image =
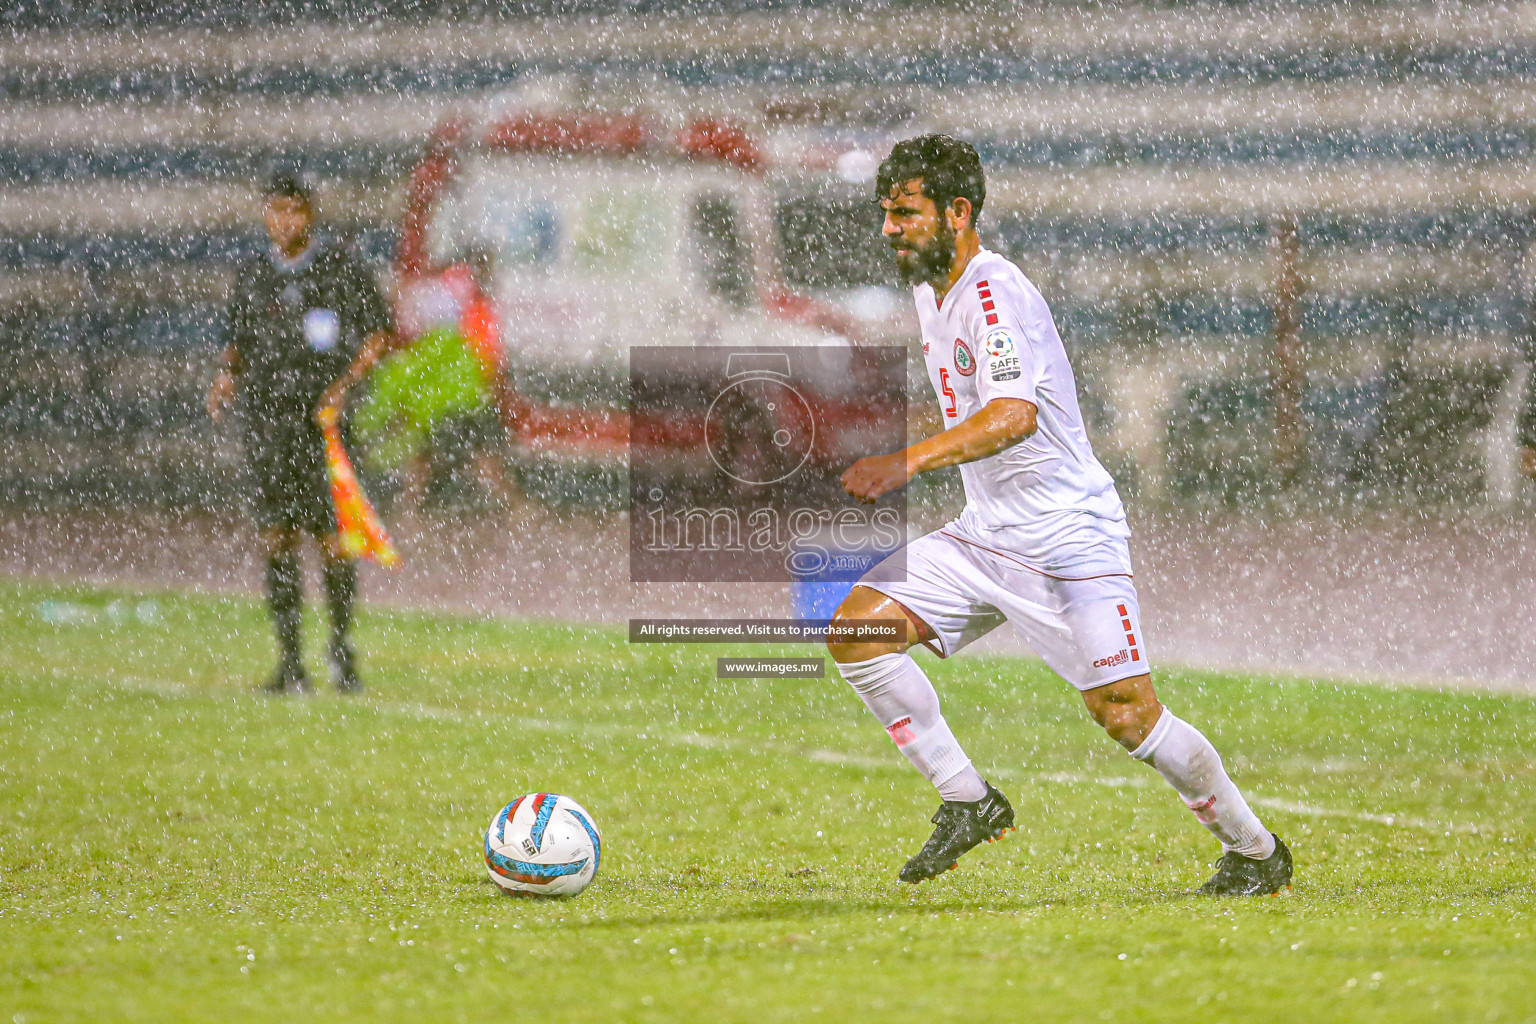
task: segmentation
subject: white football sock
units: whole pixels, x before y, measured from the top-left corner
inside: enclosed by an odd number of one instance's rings
[[[976,801],[986,796],[985,783],[972,765],[941,714],[937,693],[921,668],[908,653],[881,655],[863,662],[837,663],[839,671],[885,728],[902,753],[937,789],[945,801]]]
[[[1177,791],[1202,824],[1220,840],[1225,851],[1234,851],[1245,857],[1265,860],[1275,849],[1274,839],[1252,811],[1226,772],[1218,752],[1200,732],[1164,707],[1157,722],[1145,740],[1131,755],[1155,768]]]

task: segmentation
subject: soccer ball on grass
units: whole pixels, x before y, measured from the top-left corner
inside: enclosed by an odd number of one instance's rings
[[[490,877],[504,892],[548,896],[575,896],[590,884],[599,868],[602,838],[589,813],[570,797],[549,793],[523,795],[502,809],[493,819],[486,833],[484,857]]]

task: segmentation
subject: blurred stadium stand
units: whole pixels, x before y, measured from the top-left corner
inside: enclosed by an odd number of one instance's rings
[[[1249,495],[1271,484],[1266,462],[1273,216],[1294,216],[1301,244],[1300,332],[1308,351],[1308,478],[1328,492],[1455,500],[1514,492],[1510,427],[1525,343],[1536,137],[1536,3],[1191,5],[971,5],[958,12],[916,3],[686,2],[540,2],[73,2],[0,6],[0,480],[11,494],[221,501],[231,483],[228,448],[215,460],[200,396],[216,351],[218,314],[234,261],[261,249],[255,189],[272,167],[299,168],[319,180],[321,213],[384,270],[402,205],[402,182],[436,124],[466,107],[514,103],[519,89],[556,79],[597,100],[639,88],[656,110],[725,112],[769,137],[790,165],[777,178],[791,283],[832,291],[886,280],[861,185],[792,170],[797,145],[876,143],[913,130],[950,129],[976,142],[992,174],[984,237],[1020,261],[1051,299],[1078,360],[1105,460],[1143,496]]]

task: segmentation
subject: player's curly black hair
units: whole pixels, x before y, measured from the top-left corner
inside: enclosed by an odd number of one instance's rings
[[[986,192],[985,179],[978,153],[970,144],[946,134],[926,134],[898,142],[879,167],[876,179],[876,202],[887,198],[894,187],[914,179],[921,179],[923,194],[934,201],[941,210],[949,206],[955,198],[964,196],[972,206],[972,224],[981,214]]]
[[[263,193],[265,199],[279,198],[292,199],[301,203],[307,208],[313,208],[313,197],[311,189],[300,177],[292,173],[279,171],[270,175]]]

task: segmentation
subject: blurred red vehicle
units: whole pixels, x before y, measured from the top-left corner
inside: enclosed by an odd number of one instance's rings
[[[816,458],[829,462],[863,455],[860,426],[872,416],[886,415],[904,382],[874,381],[861,372],[857,346],[874,341],[862,323],[836,306],[793,292],[784,283],[763,151],[749,134],[722,121],[700,120],[676,130],[636,115],[519,113],[483,122],[455,121],[442,126],[411,178],[395,267],[402,325],[422,324],[445,291],[463,288],[451,268],[478,261],[479,300],[496,313],[495,329],[505,350],[498,404],[507,430],[526,450],[590,461],[616,458],[629,450],[628,356],[636,346],[841,346],[848,349],[848,374],[814,383],[836,412],[818,437]],[[675,414],[636,424],[635,438],[678,455],[702,451],[705,409],[680,400]]]

